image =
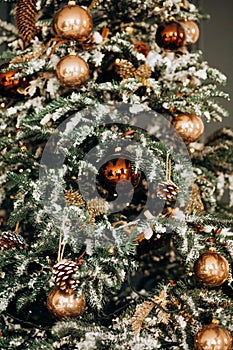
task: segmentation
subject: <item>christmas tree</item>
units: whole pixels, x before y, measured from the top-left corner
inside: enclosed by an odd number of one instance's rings
[[[232,175],[233,133],[230,128],[223,128],[201,143],[205,123],[219,121],[228,114],[217,98],[229,99],[222,89],[227,77],[201,59],[203,54],[194,48],[199,36],[198,22],[208,16],[187,0],[140,0],[76,2],[20,0],[12,2],[11,23],[0,20],[2,40],[8,46],[1,55],[0,77],[1,129],[1,191],[1,223],[0,349],[80,349],[141,349],[171,349],[232,350],[232,279],[231,272],[233,248],[232,217]]]

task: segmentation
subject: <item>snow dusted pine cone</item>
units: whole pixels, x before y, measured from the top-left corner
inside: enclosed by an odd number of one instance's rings
[[[171,200],[173,200],[176,196],[179,191],[178,187],[171,181],[164,181],[158,184],[157,195],[160,199]]]
[[[66,293],[68,293],[76,288],[76,281],[72,278],[75,273],[77,272],[78,268],[78,263],[73,261],[68,261],[64,260],[57,263],[53,266],[52,273],[55,283],[60,290]]]
[[[22,249],[26,248],[26,244],[24,238],[19,234],[15,232],[13,232],[9,230],[9,231],[2,232],[0,239],[0,249],[5,251],[7,250]]]

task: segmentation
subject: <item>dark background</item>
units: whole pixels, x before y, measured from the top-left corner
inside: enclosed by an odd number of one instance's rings
[[[205,125],[205,136],[206,136],[223,126],[229,126],[233,127],[233,102],[232,104],[233,96],[233,22],[232,18],[233,12],[233,0],[196,0],[192,2],[200,7],[212,17],[208,20],[206,20],[199,23],[200,31],[200,37],[197,44],[197,48],[203,51],[203,60],[207,60],[210,66],[218,69],[227,76],[228,80],[227,84],[224,88],[224,91],[230,93],[231,102],[221,100],[222,105],[229,111],[230,117],[224,119],[222,123],[210,123]],[[0,3],[0,19],[7,19],[9,16],[10,8],[8,4],[4,3]]]

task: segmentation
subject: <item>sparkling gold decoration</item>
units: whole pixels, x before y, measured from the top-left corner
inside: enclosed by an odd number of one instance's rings
[[[145,64],[140,65],[137,70],[136,70],[134,75],[135,77],[136,78],[140,80],[148,79],[150,78],[152,73],[152,69],[149,65],[145,63]]]
[[[125,29],[125,30],[128,34],[133,35],[134,33],[134,27],[130,26],[127,26]]]
[[[218,253],[213,251],[208,251],[210,252],[203,253],[194,264],[194,271],[197,278],[203,285],[211,287],[216,287],[222,285],[227,279],[229,275],[229,265],[227,260],[223,256]]]
[[[24,48],[26,48],[34,38],[36,34],[37,30],[36,25],[37,12],[36,5],[37,1],[35,0],[17,0],[16,5],[16,10],[15,15],[16,25],[18,29],[19,35],[23,41],[24,45]]]
[[[197,184],[193,183],[192,190],[188,204],[186,208],[186,214],[190,215],[193,214],[202,213],[205,211],[201,196],[199,187]]]
[[[143,322],[157,304],[166,309],[166,306],[168,302],[166,299],[167,295],[167,287],[165,287],[161,292],[159,296],[160,297],[156,296],[150,301],[146,301],[141,304],[137,305],[135,312],[130,321],[134,335],[137,336],[140,332],[143,326]],[[158,323],[163,323],[167,325],[169,321],[170,315],[170,314],[166,312],[161,309],[158,309],[157,316]]]
[[[116,59],[115,61],[115,65],[117,74],[119,74],[122,79],[135,78],[139,79],[140,80],[144,83],[150,77],[152,73],[152,69],[149,65],[145,63],[141,65],[136,69],[131,62],[128,61],[123,59]]]
[[[9,96],[9,94],[13,97],[19,95],[19,93],[18,89],[21,88],[26,88],[28,85],[28,81],[27,77],[15,77],[17,76],[15,75],[19,73],[19,69],[13,69],[13,70],[5,72],[0,72],[0,94],[4,95],[5,96]],[[0,66],[0,71],[8,68],[10,64],[6,63],[5,63]]]
[[[181,21],[180,24],[184,27],[186,34],[186,44],[192,44],[196,43],[199,37],[199,28],[197,24],[195,22],[186,20],[187,21]]]
[[[59,61],[56,68],[56,74],[57,78],[61,84],[63,86],[75,88],[83,84],[88,80],[89,76],[89,68],[87,63],[80,57],[73,54],[70,54]]]
[[[172,124],[184,141],[185,143],[189,143],[197,141],[202,135],[204,131],[204,125],[201,119],[197,115],[193,114],[179,114],[174,117]]]
[[[89,12],[82,7],[77,5],[73,2],[69,2],[67,6],[65,6],[58,11],[55,15],[53,21],[53,25],[55,33],[62,38],[75,40],[79,42],[85,41],[91,36],[93,28],[93,23],[92,18]]]
[[[116,71],[120,76],[122,79],[126,79],[134,77],[134,73],[136,70],[132,63],[124,59],[116,59],[115,63]]]
[[[83,206],[85,202],[84,201],[82,197],[82,196],[79,191],[72,192],[74,191],[70,190],[66,190],[65,193],[65,198],[67,203],[72,205]]]
[[[84,312],[86,303],[84,295],[82,293],[80,296],[76,296],[73,290],[72,290],[68,293],[64,293],[64,292],[57,288],[56,288],[52,290],[48,296],[47,301],[47,305],[48,309],[56,318],[60,319],[68,317],[78,317]]]
[[[197,350],[232,350],[232,338],[228,330],[222,328],[218,325],[213,323],[211,324],[206,326],[199,330],[194,339],[194,349]]]
[[[170,50],[173,51],[178,49],[182,47],[185,43],[186,38],[185,31],[181,24],[177,22],[173,21],[159,25],[156,34],[156,42],[158,46],[166,50]]]
[[[97,197],[87,201],[87,209],[89,213],[93,223],[95,222],[95,217],[101,215],[105,214],[107,212],[109,204],[108,203],[105,199]]]

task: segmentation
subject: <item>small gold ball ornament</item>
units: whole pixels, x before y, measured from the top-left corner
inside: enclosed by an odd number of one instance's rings
[[[199,330],[194,339],[194,349],[197,350],[232,350],[232,338],[230,334],[227,330],[220,327],[219,325],[213,323],[211,324],[206,326]]]
[[[88,80],[89,76],[89,67],[87,63],[80,57],[75,55],[76,54],[70,54],[70,55],[63,57],[58,63],[56,69],[56,74],[57,78],[61,84],[63,86],[75,88],[83,84]]]
[[[197,278],[203,285],[211,287],[216,287],[222,285],[227,279],[229,275],[229,266],[228,262],[222,255],[218,253],[213,251],[208,251],[210,252],[203,253],[194,264],[194,271]]]
[[[62,291],[58,288],[56,288],[52,290],[48,296],[47,301],[47,307],[50,312],[57,318],[59,319],[69,317],[77,317],[81,315],[84,311],[85,307],[86,304],[84,295],[82,293],[80,296],[76,296],[73,290],[70,290],[68,294]]]
[[[204,125],[201,119],[201,118],[194,114],[179,114],[174,117],[172,124],[184,141],[185,143],[189,143],[197,141],[203,134],[204,130]]]
[[[186,44],[191,45],[195,43],[196,43],[199,38],[199,29],[198,25],[194,22],[193,21],[185,20],[180,22],[184,29],[185,29],[186,35]]]
[[[87,40],[91,36],[93,28],[93,23],[92,18],[89,12],[80,6],[76,5],[74,1],[69,1],[68,5],[60,9],[54,16],[53,23],[53,27],[56,35],[66,39],[70,39],[75,40],[79,42],[83,42]]]

